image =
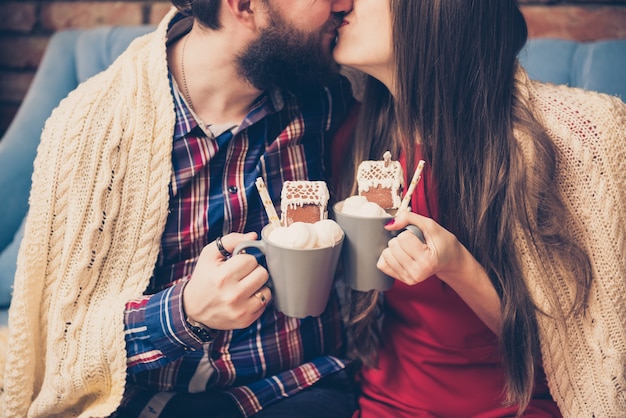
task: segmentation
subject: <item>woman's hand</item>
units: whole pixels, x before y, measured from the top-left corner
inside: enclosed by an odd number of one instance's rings
[[[378,260],[377,267],[386,274],[409,285],[414,285],[435,274],[445,282],[448,275],[454,276],[458,275],[463,263],[463,257],[469,254],[454,235],[429,218],[409,212],[402,212],[385,228],[389,230],[401,230],[410,224],[417,226],[423,233],[425,242],[421,241],[416,235],[408,231],[401,232],[398,236],[390,240],[388,246],[383,252]]]
[[[411,223],[416,226],[423,232],[424,242],[410,231],[405,231],[389,241],[388,247],[383,251],[377,263],[377,267],[386,274],[409,285],[415,285],[434,275],[449,285],[494,333],[499,334],[501,323],[500,300],[486,272],[474,257],[458,240],[455,236],[430,218],[409,212],[403,212],[385,227],[389,230],[401,230]]]

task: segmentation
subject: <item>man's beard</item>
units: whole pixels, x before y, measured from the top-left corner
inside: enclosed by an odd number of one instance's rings
[[[281,20],[275,20],[273,25],[261,30],[259,37],[249,45],[247,49],[237,58],[239,74],[258,90],[284,89],[293,91],[310,84],[326,85],[338,75],[339,67],[332,58],[332,53],[322,45],[322,37],[328,27],[336,24],[330,20],[320,31],[312,34],[306,34],[289,25]]]

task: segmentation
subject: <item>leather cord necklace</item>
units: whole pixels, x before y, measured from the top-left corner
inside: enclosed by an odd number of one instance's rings
[[[187,42],[190,36],[189,32],[185,37],[182,48],[181,55],[181,72],[184,90],[185,97],[191,110],[195,111],[190,95],[187,83],[185,71],[185,63],[184,65],[185,57],[185,53]]]

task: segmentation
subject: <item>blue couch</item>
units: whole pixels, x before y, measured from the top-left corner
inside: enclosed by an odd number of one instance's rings
[[[0,325],[6,324],[18,248],[22,236],[23,222],[28,206],[27,202],[33,163],[40,134],[45,121],[59,101],[80,83],[108,66],[126,47],[135,38],[154,29],[149,26],[128,26],[124,27],[102,27],[84,30],[66,30],[56,33],[51,39],[32,84],[18,112],[0,143],[0,191],[5,197],[0,209]],[[626,39],[584,43],[553,39],[531,39],[520,55],[520,61],[533,79],[583,88],[620,96],[626,101]]]
[[[619,96],[626,103],[626,39],[611,40],[583,43],[567,40],[538,38],[529,40],[526,46],[519,54],[519,60],[528,73],[531,79],[558,84],[562,84]]]
[[[133,39],[154,29],[149,26],[120,26],[118,27],[100,27],[86,30],[76,29],[59,31],[51,37],[37,72],[25,97],[17,113],[0,143],[0,191],[5,198],[0,206],[0,325],[6,324],[18,249],[23,233],[23,221],[28,208],[28,197],[34,160],[41,132],[46,120],[58,103],[83,81],[108,67]]]

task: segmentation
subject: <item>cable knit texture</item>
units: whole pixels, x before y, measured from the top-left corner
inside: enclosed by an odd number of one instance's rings
[[[109,416],[119,406],[125,386],[126,363],[123,316],[126,301],[141,295],[147,286],[157,258],[168,209],[168,187],[172,171],[171,160],[172,141],[175,118],[168,80],[165,42],[168,22],[174,14],[173,9],[154,33],[138,38],[108,70],[88,80],[63,100],[46,123],[36,159],[25,236],[21,246],[9,318],[10,333],[2,410],[4,416],[18,417],[85,416]]]
[[[593,273],[593,282],[586,314],[566,316],[568,309],[573,303],[576,289],[571,280],[558,274],[550,265],[537,266],[537,249],[518,228],[517,238],[528,287],[535,302],[548,314],[538,316],[542,355],[551,393],[565,417],[596,418],[626,418],[626,174],[626,105],[618,98],[565,87],[530,82],[524,72],[519,71],[518,86],[524,99],[535,109],[535,115],[547,129],[558,150],[556,182],[559,186],[561,197],[573,215],[566,227],[591,257]],[[525,151],[526,165],[532,171],[533,164],[527,137],[518,133],[521,148]]]
[[[20,253],[10,316],[10,332],[2,415],[11,417],[108,416],[117,408],[124,390],[126,367],[123,316],[125,302],[142,294],[153,271],[167,214],[174,116],[167,75],[165,40],[167,25],[173,14],[172,10],[154,33],[137,39],[109,70],[87,81],[60,104],[46,124],[35,165],[28,220]],[[558,321],[546,316],[539,316],[541,347],[551,391],[565,417],[626,417],[625,373],[626,353],[626,187],[624,173],[626,169],[626,106],[615,97],[530,82],[520,69],[518,86],[560,150],[557,179],[564,199],[574,215],[568,227],[593,259],[594,282],[587,313]],[[518,229],[518,241],[531,294],[542,309],[560,318],[575,295],[571,282],[537,263],[536,249]],[[528,138],[518,135],[522,149],[527,150]],[[526,153],[527,167],[532,170],[532,155]]]

